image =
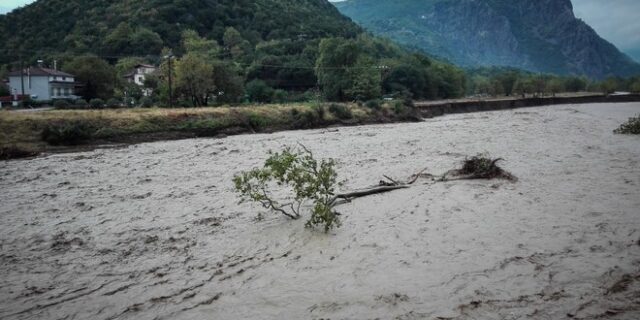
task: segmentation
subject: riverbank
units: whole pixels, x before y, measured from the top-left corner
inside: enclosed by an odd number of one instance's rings
[[[505,98],[493,99],[416,102],[414,109],[403,106],[398,100],[377,105],[368,105],[325,103],[309,103],[305,104],[179,109],[157,109],[73,110],[51,110],[32,112],[0,111],[0,160],[16,158],[28,158],[41,154],[90,150],[98,146],[111,145],[126,145],[135,143],[205,137],[220,137],[250,133],[270,133],[279,131],[415,121],[449,114],[512,109],[545,105],[599,103],[615,103],[640,101],[640,95],[609,96],[589,94],[567,94],[557,97],[529,98]]]
[[[387,104],[370,107],[353,104],[321,103],[206,108],[172,109],[157,108],[145,109],[73,110],[53,110],[34,112],[0,111],[0,158],[11,158],[11,153],[26,157],[41,153],[69,152],[83,150],[89,150],[100,145],[126,144],[203,137],[220,137],[248,133],[267,133],[287,130],[308,129],[335,126],[348,126],[375,123],[387,123],[412,120],[417,122],[419,117],[410,115],[411,109],[399,104]]]
[[[415,103],[423,117],[430,118],[447,114],[480,112],[487,111],[504,110],[531,107],[567,104],[612,103],[640,102],[640,94],[611,95],[607,95],[587,93],[578,93],[574,94],[565,94],[554,97],[533,97],[519,98],[505,97],[493,99],[475,100],[464,99],[443,101],[428,101]]]
[[[22,161],[0,162],[0,318],[8,320],[45,319],[173,319],[469,319],[640,319],[640,220],[640,150],[637,136],[617,135],[611,130],[640,110],[640,103],[612,104],[567,105],[442,116],[416,123],[390,124],[230,136],[225,139],[193,139],[136,144],[117,149],[51,155]],[[304,228],[305,219],[293,221],[250,203],[239,204],[232,180],[234,174],[262,165],[269,152],[303,143],[318,158],[335,158],[340,181],[346,180],[337,192],[351,191],[377,183],[385,175],[400,181],[425,168],[436,175],[458,166],[465,157],[485,152],[505,159],[500,165],[518,178],[518,182],[473,180],[432,183],[425,179],[404,190],[358,199],[339,207],[343,225],[329,233]]]

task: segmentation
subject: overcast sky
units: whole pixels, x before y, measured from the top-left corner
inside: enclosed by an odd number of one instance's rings
[[[584,20],[590,25],[604,38],[608,40],[640,62],[640,0],[572,0],[576,16]],[[22,5],[33,2],[33,0],[0,0],[0,14]]]
[[[572,0],[575,14],[590,25],[604,38],[615,44],[618,48],[632,56],[635,60],[640,62],[640,0]]]

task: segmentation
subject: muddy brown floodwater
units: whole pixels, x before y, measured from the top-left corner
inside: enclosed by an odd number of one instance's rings
[[[224,139],[200,139],[140,144],[120,149],[106,149],[0,163],[0,319],[431,319],[640,319],[640,137],[612,134],[619,124],[640,111],[640,103],[620,104],[566,105],[481,113],[452,115],[413,124],[398,124],[237,136]],[[375,184],[384,174],[403,179],[426,167],[431,173],[442,173],[458,165],[467,156],[485,152],[507,160],[500,165],[518,177],[520,181],[456,181],[433,184],[420,183],[408,189],[361,199],[340,207],[344,226],[327,234],[303,228],[305,223],[266,213],[263,222],[255,219],[264,209],[250,204],[238,205],[231,183],[232,174],[262,164],[268,152],[300,142],[320,157],[335,158],[346,191]]]

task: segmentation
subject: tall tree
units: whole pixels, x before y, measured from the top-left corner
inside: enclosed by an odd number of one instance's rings
[[[233,59],[237,60],[249,53],[251,45],[248,41],[243,38],[239,31],[232,27],[228,27],[225,32],[223,38],[224,46],[225,50]]]
[[[219,45],[215,40],[211,40],[200,36],[196,31],[189,29],[182,32],[182,44],[186,52],[192,54],[197,55],[210,61],[220,58],[220,53],[221,49]]]
[[[236,103],[241,102],[244,96],[245,89],[244,88],[244,79],[238,74],[240,73],[224,61],[218,61],[213,63],[213,78],[215,89],[216,103]]]
[[[63,70],[75,76],[76,81],[83,85],[77,94],[88,100],[96,98],[108,99],[113,96],[114,89],[118,81],[116,74],[115,69],[105,61],[95,56],[81,56],[75,58],[63,66]]]
[[[159,53],[163,47],[163,41],[159,34],[149,29],[145,28],[137,28],[131,36],[130,40],[131,46],[130,53],[137,55],[154,55]]]
[[[425,89],[427,82],[424,72],[414,65],[406,64],[404,63],[397,66],[393,67],[387,77],[385,77],[384,84],[385,90],[389,93],[400,93],[407,91],[411,93],[414,98],[423,98]]]
[[[115,28],[105,37],[103,41],[103,45],[104,51],[110,54],[129,54],[132,47],[131,38],[130,36],[133,32],[133,30],[129,24],[125,22],[122,22]]]
[[[209,103],[209,99],[215,91],[215,84],[213,80],[213,66],[203,58],[197,55],[188,53],[176,62],[176,91],[185,95],[191,102],[193,106],[205,106]]]
[[[381,96],[381,75],[380,70],[378,70],[375,62],[372,58],[365,56],[361,56],[354,66],[348,69],[347,74],[351,81],[351,86],[344,91],[349,100],[364,101],[380,98]]]
[[[348,72],[348,68],[355,66],[360,56],[360,49],[354,41],[341,38],[331,38],[320,41],[319,54],[316,64],[316,73],[320,87],[325,97],[330,100],[343,101],[349,98],[346,91],[350,89],[353,84],[352,80]]]

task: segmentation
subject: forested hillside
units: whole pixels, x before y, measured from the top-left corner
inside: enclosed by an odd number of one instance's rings
[[[330,100],[362,100],[378,98],[384,93],[409,94],[416,98],[445,98],[464,95],[464,73],[455,67],[415,54],[388,41],[365,35],[362,29],[345,17],[327,0],[168,0],[118,1],[41,0],[0,17],[0,61],[5,70],[18,68],[21,61],[26,65],[34,65],[38,59],[50,67],[55,60],[60,68],[77,76],[84,85],[79,93],[86,99],[134,96],[141,98],[140,90],[118,80],[137,63],[148,63],[162,66],[158,77],[147,84],[157,94],[156,101],[168,101],[168,58],[172,59],[172,74],[175,79],[175,94],[184,105],[204,105],[223,102],[279,102],[310,99],[318,89]],[[412,92],[392,80],[408,70],[419,79]]]
[[[229,26],[237,29],[248,42],[254,45],[262,41],[289,39],[316,39],[328,36],[354,37],[361,30],[342,15],[327,1],[315,0],[151,0],[136,1],[119,0],[41,0],[0,18],[0,42],[11,48],[20,48],[29,51],[85,53],[89,52],[119,55],[130,54],[158,54],[163,46],[179,49],[182,30],[191,29],[208,38],[222,42],[225,31]],[[0,60],[4,64],[12,59],[5,53]]]

